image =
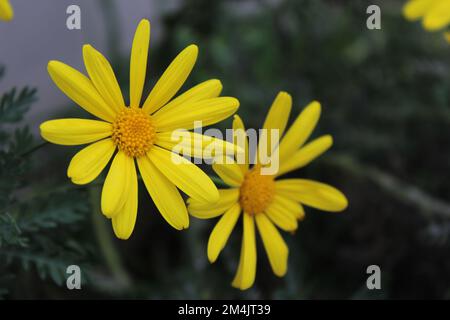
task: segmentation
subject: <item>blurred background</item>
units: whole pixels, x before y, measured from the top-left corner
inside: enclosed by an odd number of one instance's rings
[[[450,96],[450,46],[440,33],[426,33],[419,24],[406,21],[400,12],[405,1],[273,0],[210,1],[98,0],[92,1],[10,0],[16,12],[13,22],[0,22],[0,296],[7,299],[139,298],[204,299],[389,299],[450,298]],[[315,136],[332,133],[335,143],[331,150],[307,167],[289,175],[323,181],[335,186],[347,195],[350,205],[346,212],[335,214],[306,209],[306,217],[295,234],[282,234],[290,249],[288,274],[280,279],[273,275],[261,243],[258,238],[258,267],[255,285],[244,293],[231,287],[239,257],[241,231],[239,223],[217,262],[210,266],[206,256],[207,240],[215,222],[191,219],[190,229],[182,232],[175,232],[160,216],[142,184],[136,229],[128,242],[115,239],[109,223],[98,210],[100,182],[83,188],[72,185],[66,177],[67,164],[78,148],[49,145],[40,148],[39,123],[47,119],[69,116],[87,117],[86,113],[61,93],[51,81],[46,71],[47,62],[52,59],[62,60],[84,72],[81,49],[84,43],[90,43],[109,58],[125,93],[128,89],[129,55],[134,29],[142,18],[148,18],[152,25],[146,93],[178,52],[191,43],[196,43],[200,49],[198,62],[184,88],[210,78],[222,79],[225,94],[237,97],[241,103],[239,113],[249,127],[260,128],[272,100],[281,89],[293,95],[292,120],[309,101],[318,99],[324,107]],[[66,266],[78,264],[82,271],[82,290],[67,290],[66,285]],[[381,30],[368,30],[366,9],[371,3],[381,6]],[[368,290],[366,267],[377,264],[381,269],[382,290]],[[68,30],[66,9],[72,3],[81,7],[81,30]],[[232,127],[229,119],[221,124],[223,129]]]

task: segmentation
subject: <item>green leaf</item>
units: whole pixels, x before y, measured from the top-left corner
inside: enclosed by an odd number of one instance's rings
[[[37,100],[35,88],[23,87],[17,95],[17,88],[12,89],[3,95],[0,99],[0,123],[15,123],[23,119],[24,114],[27,112],[31,104]]]

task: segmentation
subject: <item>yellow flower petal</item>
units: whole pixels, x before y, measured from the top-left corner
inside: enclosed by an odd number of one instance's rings
[[[120,212],[112,217],[112,225],[116,236],[120,239],[126,240],[130,237],[134,229],[136,221],[138,206],[138,186],[137,175],[135,167],[133,161],[133,170],[130,171],[129,184],[129,191],[123,207]]]
[[[292,105],[292,100],[291,96],[287,93],[282,91],[277,95],[272,104],[266,117],[263,127],[263,129],[276,129],[280,130],[280,138],[285,130],[291,109]]]
[[[213,169],[220,178],[228,185],[233,187],[237,187],[240,186],[244,179],[244,175],[240,167],[233,161],[232,163],[213,163],[212,167]]]
[[[333,139],[330,135],[326,135],[316,139],[304,146],[299,150],[295,152],[289,157],[281,161],[277,176],[280,176],[286,173],[303,167],[307,165],[315,159],[325,152],[331,147],[333,143]]]
[[[89,143],[102,139],[111,135],[112,133],[112,125],[109,123],[101,121],[84,119],[59,119],[55,120],[50,120],[45,122],[40,125],[40,132],[42,137],[46,140],[55,144],[68,145],[77,145]]]
[[[287,124],[289,117],[292,105],[292,98],[288,93],[284,92],[280,92],[274,100],[271,106],[264,122],[263,129],[267,130],[267,133],[263,133],[266,135],[266,139],[260,139],[258,147],[258,151],[261,147],[261,144],[264,143],[271,150],[267,150],[267,154],[269,157],[272,152],[278,145],[279,141],[271,141],[271,130],[278,130],[278,138],[281,139]]]
[[[12,7],[9,2],[8,0],[0,0],[0,20],[7,21],[9,21],[13,19],[14,15]]]
[[[143,110],[151,114],[163,106],[174,96],[184,83],[189,75],[196,61],[198,53],[198,47],[195,45],[190,45],[181,52],[172,62],[160,78],[150,93],[143,105]]]
[[[92,82],[106,103],[117,113],[125,106],[124,100],[113,70],[107,59],[99,52],[90,45],[83,45],[83,56],[86,69]]]
[[[444,37],[446,41],[446,42],[450,44],[450,32],[446,32],[444,33]]]
[[[189,219],[186,206],[178,190],[173,183],[168,180],[146,156],[137,158],[138,165],[142,178],[147,189],[156,206],[165,220],[175,229],[180,230],[188,228],[189,224]]]
[[[75,69],[61,62],[53,60],[48,63],[47,69],[52,79],[57,86],[62,91],[71,99],[88,112],[103,120],[111,122],[115,119],[115,113],[113,108],[107,105],[91,81],[84,75]]]
[[[276,195],[269,206],[265,209],[265,213],[270,219],[274,223],[283,230],[288,231],[293,231],[297,229],[298,225],[297,220],[297,216],[301,215],[301,206],[297,203],[291,200]]]
[[[431,7],[429,11],[425,15],[423,21],[423,25],[426,30],[432,31],[436,31],[445,27],[450,23],[450,1],[443,0]]]
[[[200,201],[190,198],[187,200],[189,213],[193,216],[200,219],[208,219],[216,217],[222,214],[226,211],[230,209],[233,205],[237,203],[239,199],[239,189],[235,188],[228,189],[219,189],[219,201],[213,204]]]
[[[74,184],[87,184],[94,180],[102,171],[106,166],[111,158],[116,148],[111,139],[104,139],[88,146],[79,151],[72,159],[69,165],[67,174]]]
[[[213,203],[219,201],[219,194],[217,188],[209,177],[198,167],[186,159],[172,152],[163,149],[154,145],[147,155],[159,170],[173,183],[180,189],[189,196],[195,199]]]
[[[232,283],[232,286],[240,289],[245,290],[249,288],[253,285],[255,279],[256,271],[257,256],[256,249],[256,241],[254,221],[254,217],[248,214],[243,214],[243,235],[239,265],[236,275]]]
[[[333,212],[337,212],[346,209],[348,205],[348,201],[343,193],[331,186],[326,184],[310,180],[302,179],[284,179],[275,182],[276,188],[276,192],[283,196],[321,210]]]
[[[229,97],[219,97],[217,98],[207,99],[199,101],[189,102],[183,104],[178,107],[173,109],[169,112],[160,115],[156,114],[153,117],[158,126],[158,132],[170,131],[180,129],[191,129],[195,127],[195,122],[201,122],[203,127],[219,122],[227,118],[237,111],[240,102],[237,99]]]
[[[207,251],[208,258],[211,263],[215,262],[218,256],[222,250],[225,246],[231,233],[235,226],[240,214],[241,210],[239,203],[235,203],[221,218],[214,228],[209,238],[208,244]]]
[[[130,68],[130,107],[139,107],[142,95],[143,88],[146,74],[147,66],[148,51],[150,39],[150,22],[144,18],[140,22],[136,30],[134,37],[131,51]]]
[[[295,214],[297,219],[301,221],[305,218],[305,212],[303,206],[300,204],[298,204],[300,209],[301,210],[295,213],[297,214]]]
[[[429,10],[429,9],[439,1],[433,0],[410,0],[404,5],[403,9],[403,13],[406,18],[411,21],[416,20],[424,16]]]
[[[290,213],[292,215],[297,219],[299,220],[303,220],[305,213],[303,208],[302,205],[293,199],[280,192],[276,188],[276,194],[273,201],[277,203],[276,204],[273,209],[274,209],[278,208],[286,214]],[[289,231],[291,230],[286,230]]]
[[[236,149],[236,145],[223,140],[209,136],[187,131],[179,130],[169,132],[163,132],[157,133],[156,144],[157,145],[163,148],[188,157],[192,157],[204,159],[211,159],[217,156],[226,155],[233,156]]]
[[[219,96],[222,90],[222,85],[220,81],[216,79],[212,79],[203,82],[193,87],[177,97],[171,101],[162,108],[158,110],[155,114],[159,117],[163,117],[165,113],[177,111],[176,110],[178,107],[188,102],[194,102],[207,99],[215,98]]]
[[[134,159],[129,157],[121,151],[119,151],[114,158],[103,186],[101,198],[101,207],[103,214],[109,218],[114,216],[120,213],[124,206],[128,197],[130,190],[131,182],[131,178],[135,169]]]
[[[314,101],[307,106],[300,114],[281,140],[279,148],[279,158],[281,163],[301,147],[305,142],[308,138],[315,127],[317,123],[320,116],[321,108],[320,104],[318,102]]]
[[[287,263],[289,251],[288,247],[276,228],[274,226],[264,214],[256,215],[256,223],[264,245],[270,264],[275,275],[281,277],[285,275],[287,271]]]
[[[243,149],[243,153],[241,154],[236,153],[236,158],[237,162],[241,169],[244,174],[248,171],[249,167],[249,163],[248,156],[249,152],[248,143],[245,127],[242,120],[238,115],[234,115],[232,126],[234,135],[234,144],[236,144]]]

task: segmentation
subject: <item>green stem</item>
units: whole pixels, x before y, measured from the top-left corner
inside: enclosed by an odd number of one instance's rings
[[[46,141],[41,142],[41,143],[34,146],[28,150],[19,155],[21,156],[19,157],[25,157],[40,149],[48,144],[50,144]]]
[[[431,215],[450,218],[450,204],[443,200],[434,197],[416,186],[407,183],[390,174],[370,165],[361,162],[347,154],[342,154],[334,153],[325,161],[357,177],[362,177],[367,179],[382,189],[388,192],[389,195],[408,205],[412,205],[420,209],[419,212],[427,217]]]
[[[213,176],[209,176],[213,182],[217,185],[221,187],[228,187],[228,185],[223,182],[219,177]]]
[[[107,38],[108,51],[110,56],[110,60],[113,66],[119,61],[120,57],[119,43],[118,39],[120,39],[120,29],[118,28],[120,20],[119,17],[119,12],[116,5],[113,1],[107,0],[101,0],[100,4],[102,11],[106,30],[109,30],[106,34]]]
[[[101,190],[99,186],[93,185],[89,187],[89,192],[92,209],[92,220],[95,233],[98,243],[107,265],[117,284],[125,288],[129,287],[131,284],[131,280],[129,276],[113,243],[109,229],[106,223],[107,221],[103,216],[100,210],[100,194]]]

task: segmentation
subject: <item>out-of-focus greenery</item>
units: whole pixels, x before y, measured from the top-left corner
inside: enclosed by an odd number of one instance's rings
[[[7,296],[32,297],[40,291],[41,287],[38,282],[27,283],[36,275],[40,281],[49,281],[60,286],[65,283],[67,266],[76,263],[85,266],[84,259],[87,255],[91,246],[82,244],[73,240],[81,227],[80,223],[86,215],[81,213],[88,211],[89,204],[84,202],[79,190],[58,190],[58,188],[43,188],[33,181],[33,164],[39,162],[32,158],[34,140],[28,127],[20,124],[23,117],[36,100],[36,90],[25,87],[19,91],[14,88],[0,96],[0,238],[0,297]],[[0,78],[4,76],[4,68],[1,68]],[[33,290],[30,296],[28,291],[31,284]]]
[[[315,136],[329,132],[335,139],[334,148],[312,164],[289,176],[311,178],[334,185],[348,195],[350,206],[344,213],[334,214],[307,209],[306,218],[295,234],[283,234],[290,247],[288,275],[280,280],[272,274],[259,238],[257,279],[253,288],[244,292],[232,288],[230,284],[237,267],[242,229],[237,227],[217,262],[210,266],[206,257],[207,240],[215,222],[191,219],[189,230],[177,232],[165,223],[141,185],[138,220],[133,236],[126,242],[114,239],[112,231],[98,211],[98,188],[78,189],[65,179],[66,166],[76,149],[48,146],[30,155],[35,170],[25,170],[23,183],[10,195],[19,199],[25,216],[37,218],[48,215],[55,228],[40,224],[23,232],[28,238],[58,239],[54,257],[80,250],[69,263],[87,263],[81,268],[91,275],[80,292],[70,291],[38,276],[40,267],[22,270],[19,259],[2,274],[14,276],[16,280],[0,279],[0,287],[9,290],[5,297],[74,298],[134,297],[145,298],[284,298],[290,299],[325,298],[450,298],[450,185],[447,178],[450,167],[450,46],[437,34],[425,33],[419,25],[405,21],[401,15],[402,1],[327,1],[323,0],[235,1],[192,0],[183,2],[176,11],[164,16],[161,25],[152,25],[165,33],[162,41],[150,48],[150,74],[147,91],[177,53],[188,44],[195,43],[200,47],[199,60],[185,88],[209,78],[222,79],[225,94],[237,97],[242,102],[239,112],[248,127],[259,128],[273,99],[280,90],[288,91],[294,98],[292,119],[310,101],[319,100],[324,108]],[[110,49],[120,84],[127,90],[128,56],[119,56],[114,46],[114,34],[110,34]],[[366,287],[366,268],[373,264],[380,265],[382,273],[382,290],[369,291]],[[376,3],[382,8],[382,30],[366,29],[366,7]],[[58,193],[58,198],[44,194],[41,206],[33,206],[27,197],[46,189]],[[31,250],[16,244],[20,253]],[[222,129],[232,125],[229,119],[222,124]],[[114,15],[114,7],[108,7],[106,14]],[[42,244],[36,240],[31,240],[33,246]]]

